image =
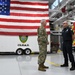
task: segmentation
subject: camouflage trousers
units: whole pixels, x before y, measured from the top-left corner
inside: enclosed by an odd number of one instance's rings
[[[43,45],[39,45],[39,53],[38,60],[38,64],[41,64],[45,62],[47,53],[47,44]]]

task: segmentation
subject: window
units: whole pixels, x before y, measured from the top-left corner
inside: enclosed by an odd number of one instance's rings
[[[59,1],[62,2],[62,0]]]
[[[58,3],[63,1],[61,0],[54,0],[56,1],[52,4],[51,9],[54,9],[57,5],[58,7]]]

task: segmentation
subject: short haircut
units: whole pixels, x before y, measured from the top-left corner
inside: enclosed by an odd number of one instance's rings
[[[66,21],[62,22],[64,23],[68,23],[67,19]]]
[[[39,22],[41,22],[41,24],[45,21],[47,20],[43,19]]]

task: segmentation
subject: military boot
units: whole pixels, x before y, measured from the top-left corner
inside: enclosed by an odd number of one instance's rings
[[[49,67],[44,65],[43,63],[42,67],[48,69]]]
[[[45,68],[42,67],[42,64],[40,64],[38,68],[39,71],[46,71]]]
[[[44,61],[42,64],[42,67],[48,69],[49,67],[44,65]]]

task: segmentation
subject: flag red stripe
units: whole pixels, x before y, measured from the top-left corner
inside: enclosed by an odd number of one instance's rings
[[[33,6],[37,5],[44,6],[48,6],[48,3],[44,3],[34,2],[25,2],[15,1],[11,1],[11,4],[16,4],[27,5],[35,5]]]
[[[4,28],[13,29],[36,29],[40,26],[12,26],[4,25],[0,25],[0,28]],[[48,26],[46,26],[46,28],[51,28]]]
[[[37,35],[37,32],[30,32],[26,33],[14,32],[0,32],[0,35],[9,35],[14,36],[23,35],[27,35],[32,36]],[[47,32],[47,34],[50,34],[50,32]]]
[[[10,13],[11,16],[23,16],[34,17],[48,17],[50,15],[48,14],[29,14],[17,13]]]
[[[0,21],[5,22],[14,22],[27,23],[40,23],[40,20],[22,20],[14,19],[10,19],[0,18]],[[45,20],[48,22],[49,22],[49,20]]]
[[[29,8],[23,7],[25,8],[21,7],[10,7],[11,10],[22,10],[23,12],[23,10],[27,11],[25,10],[30,11],[48,11],[48,9],[38,8]]]
[[[29,35],[30,36],[37,35],[37,33],[35,32],[30,32],[26,33],[14,32],[0,32],[0,35],[9,35],[13,36],[24,35]]]

